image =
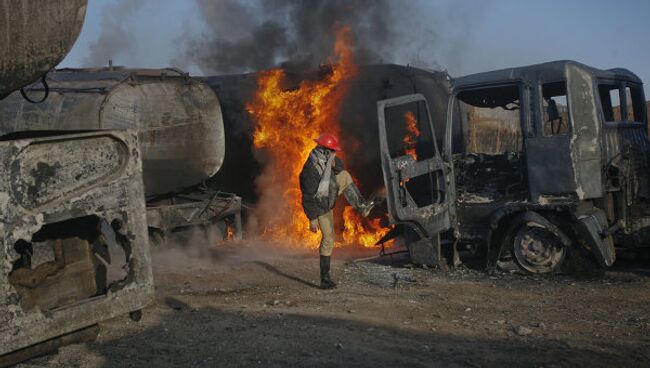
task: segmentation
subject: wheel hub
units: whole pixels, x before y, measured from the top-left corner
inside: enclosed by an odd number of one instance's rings
[[[565,253],[565,249],[559,237],[547,229],[539,226],[524,225],[520,228],[515,237],[513,247],[514,254],[518,264],[527,271],[534,273],[546,273],[551,272],[557,268],[564,257]]]

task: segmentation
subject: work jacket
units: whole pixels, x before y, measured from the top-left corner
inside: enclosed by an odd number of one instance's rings
[[[302,205],[305,213],[311,221],[333,209],[339,189],[335,176],[344,170],[343,163],[338,157],[334,157],[335,165],[332,169],[331,180],[330,178],[328,197],[316,198],[316,193],[321,179],[321,175],[315,164],[308,157],[300,174],[300,187],[302,195]],[[317,147],[316,149],[321,149]]]

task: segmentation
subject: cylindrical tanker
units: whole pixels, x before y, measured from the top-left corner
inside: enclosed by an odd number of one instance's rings
[[[0,0],[0,46],[0,99],[25,85],[35,81],[61,61],[72,47],[80,32],[85,16],[87,4],[86,0],[50,0],[46,1],[34,0],[17,1],[13,0]]]
[[[130,129],[137,130],[142,153],[145,190],[148,197],[178,191],[206,180],[219,171],[224,159],[224,131],[220,104],[218,98],[208,85],[173,69],[152,70],[148,69],[103,68],[99,69],[63,69],[49,73],[46,80],[49,87],[49,96],[43,103],[31,104],[15,92],[0,103],[0,120],[5,122],[0,130],[3,134],[28,131]],[[45,92],[45,88],[37,83],[26,91],[31,98],[37,99]]]

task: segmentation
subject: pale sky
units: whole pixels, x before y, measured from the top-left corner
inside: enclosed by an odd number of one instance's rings
[[[416,32],[433,24],[441,25],[436,30],[440,42],[434,46],[411,51],[421,60],[430,60],[448,70],[452,76],[456,76],[508,67],[525,65],[560,59],[573,59],[598,68],[624,67],[633,71],[645,81],[650,81],[650,48],[648,44],[650,37],[650,0],[623,0],[615,2],[610,0],[548,0],[544,1],[526,0],[461,0],[454,2],[450,0],[413,0],[421,9],[418,18],[404,25]],[[198,33],[207,31],[193,0],[141,0],[143,5],[119,19],[129,33],[131,47],[122,54],[113,55],[114,63],[133,67],[168,67],[183,44],[181,36],[185,33]],[[89,51],[89,45],[98,39],[103,13],[121,0],[90,0],[83,30],[74,48],[59,67],[83,67]],[[195,65],[181,65],[193,74],[201,73]],[[393,61],[408,64],[409,58]],[[646,85],[646,96],[650,95],[650,91]],[[458,8],[449,4],[462,4]]]

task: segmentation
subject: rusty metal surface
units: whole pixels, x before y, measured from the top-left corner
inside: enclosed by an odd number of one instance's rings
[[[219,171],[225,156],[224,130],[220,103],[213,91],[205,84],[175,70],[163,69],[65,69],[50,73],[47,80],[50,87],[50,94],[47,100],[40,104],[30,104],[16,92],[0,102],[0,121],[4,122],[0,129],[3,134],[22,131],[45,130],[135,129],[137,129],[142,155],[145,190],[148,196],[177,191],[207,179]],[[29,95],[40,96],[43,92],[40,85],[28,90]]]
[[[0,0],[0,67],[0,99],[29,83],[36,81],[43,74],[57,65],[72,47],[80,32],[84,20],[87,4],[87,0]]]
[[[175,228],[179,228],[197,225],[209,224],[213,221],[222,219],[231,216],[237,216],[241,213],[242,203],[241,198],[231,193],[223,193],[216,191],[210,191],[206,193],[202,193],[199,197],[188,198],[184,196],[175,196],[173,201],[161,201],[150,203],[147,209],[147,222],[149,227],[165,231],[170,231]]]
[[[141,162],[136,133],[132,131],[105,131],[92,133],[61,135],[40,138],[0,141],[0,165],[2,172],[11,174],[0,176],[0,356],[95,324],[100,321],[141,309],[153,299],[153,285],[142,182]],[[117,238],[122,245],[127,272],[125,277],[105,284],[105,289],[98,289],[97,296],[85,297],[83,293],[71,294],[69,298],[49,303],[36,298],[36,307],[21,304],[21,292],[9,277],[13,270],[29,270],[30,265],[23,260],[28,253],[21,252],[17,244],[33,242],[35,248],[38,235],[46,229],[56,229],[57,225],[89,216],[104,220],[112,225]],[[72,280],[62,276],[57,280],[45,279],[63,290],[66,282],[80,281],[77,277],[88,277],[101,286],[105,280],[95,279],[94,272],[86,272],[71,262],[64,267],[79,273]],[[82,234],[90,229],[85,226],[66,226],[65,233]],[[52,232],[49,236],[52,240],[66,237]],[[104,270],[96,262],[98,271]]]

